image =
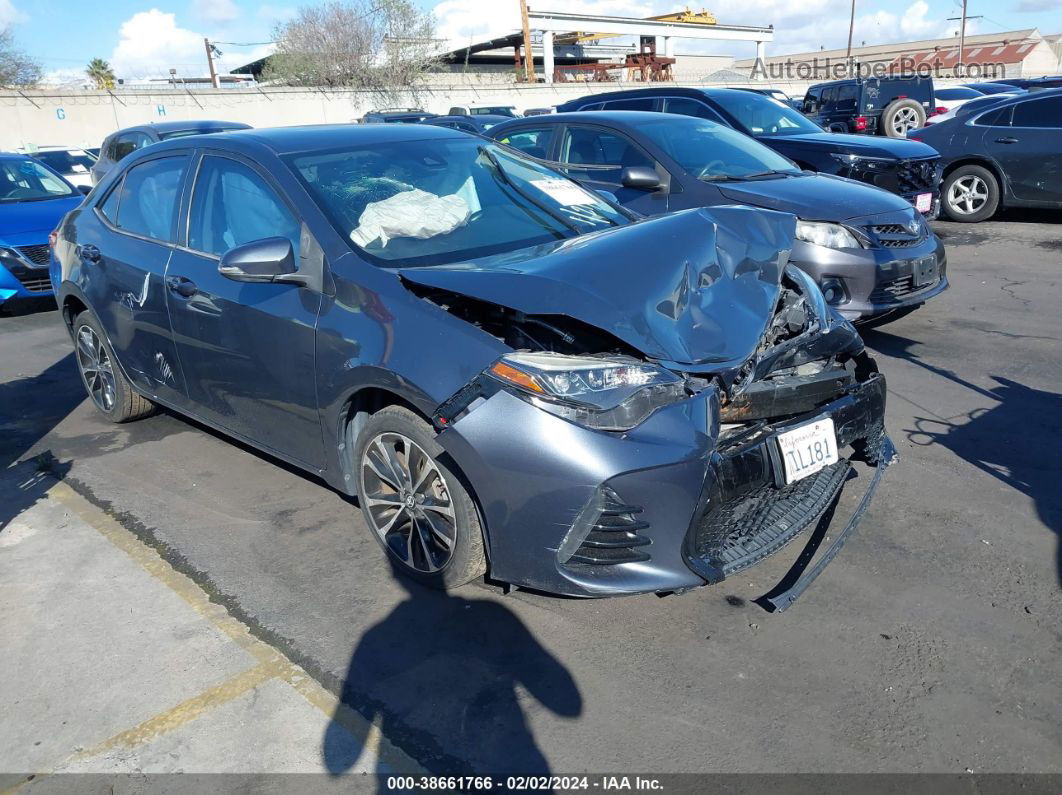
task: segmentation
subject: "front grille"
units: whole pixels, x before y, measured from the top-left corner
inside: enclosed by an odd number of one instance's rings
[[[727,576],[755,564],[777,551],[820,518],[841,488],[851,467],[847,460],[842,460],[814,474],[781,488],[768,483],[739,499],[719,503],[713,496],[692,540],[692,553]]]
[[[38,273],[29,272],[17,275],[18,280],[28,292],[35,293],[43,293],[50,292],[52,288],[51,282],[47,275],[42,276]]]
[[[921,228],[913,235],[904,225],[898,224],[871,225],[870,229],[873,237],[879,245],[885,248],[905,248],[917,245],[924,240]]]
[[[36,265],[47,265],[49,262],[49,247],[46,243],[36,245],[25,246],[17,248],[21,254]]]
[[[650,527],[649,523],[636,517],[644,510],[639,506],[624,504],[612,489],[604,488],[601,494],[603,501],[594,511],[593,523],[581,543],[566,563],[589,565],[612,565],[648,561],[651,557],[639,548],[651,544],[651,539],[638,533]]]
[[[936,189],[936,174],[937,158],[902,161],[897,171],[897,178],[901,193],[909,193],[930,191]]]

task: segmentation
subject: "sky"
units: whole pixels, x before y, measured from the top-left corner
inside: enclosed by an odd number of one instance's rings
[[[137,79],[168,76],[170,67],[188,77],[207,75],[203,37],[219,43],[222,72],[267,54],[276,24],[291,18],[306,0],[276,0],[264,3],[241,0],[0,0],[0,27],[11,27],[19,48],[41,61],[50,82],[82,82],[84,65],[95,56],[109,61],[120,78]],[[712,0],[706,5],[723,24],[775,25],[775,41],[766,47],[769,55],[845,46],[851,0]],[[871,44],[955,35],[958,23],[947,19],[960,14],[960,0],[857,0],[855,42]],[[517,0],[415,0],[435,14],[439,36],[455,47],[515,31],[519,25]],[[1062,32],[1062,0],[969,0],[968,14],[983,16],[968,23],[968,32],[996,32],[1036,27],[1045,34]],[[530,0],[534,9],[639,17],[682,9],[685,4],[664,0]],[[755,56],[754,43],[678,42],[677,52],[731,53],[743,57]]]

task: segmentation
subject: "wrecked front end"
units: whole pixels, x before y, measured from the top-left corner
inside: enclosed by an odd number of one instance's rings
[[[493,579],[577,597],[679,591],[720,581],[766,558],[803,533],[816,548],[822,533],[808,533],[829,512],[855,468],[865,469],[869,485],[855,515],[812,566],[810,557],[766,600],[773,609],[785,609],[836,553],[858,521],[894,452],[884,430],[885,382],[851,325],[829,310],[811,279],[786,262],[792,216],[718,207],[710,213],[655,227],[654,249],[661,261],[683,254],[654,278],[614,264],[614,288],[625,296],[636,288],[642,310],[607,316],[609,286],[591,266],[574,269],[570,289],[559,292],[564,265],[547,260],[572,252],[552,253],[528,266],[508,262],[504,271],[529,276],[520,294],[499,289],[496,274],[478,282],[472,273],[402,273],[413,292],[499,338],[513,349],[440,406],[434,418],[440,441],[472,485],[482,510]],[[635,233],[609,234],[617,255],[639,240]],[[708,238],[692,246],[684,239],[695,229]]]

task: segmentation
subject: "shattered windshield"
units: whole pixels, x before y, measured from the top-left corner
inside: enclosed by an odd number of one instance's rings
[[[629,222],[628,217],[595,194],[548,167],[493,144],[470,138],[408,141],[343,150],[293,156],[288,160],[308,187],[314,199],[342,235],[373,260],[386,265],[438,265],[495,254],[572,237]]]

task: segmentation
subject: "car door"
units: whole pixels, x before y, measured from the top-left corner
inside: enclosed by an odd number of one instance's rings
[[[1014,105],[1009,126],[993,126],[988,129],[984,140],[986,149],[1002,168],[1014,197],[1020,201],[1049,204],[1062,202],[1062,94],[1027,100]]]
[[[93,207],[93,211],[78,221],[77,253],[81,260],[82,282],[91,306],[95,308],[116,356],[130,379],[147,393],[169,403],[181,403],[185,388],[171,335],[166,298],[165,273],[177,239],[177,215],[191,161],[191,151],[169,152],[134,164]]]
[[[606,191],[614,194],[620,204],[642,214],[649,215],[667,212],[667,192],[663,190],[649,191],[624,187],[620,179],[623,169],[629,167],[646,167],[657,171],[664,183],[670,175],[640,146],[627,136],[614,130],[590,125],[566,125],[561,135],[558,160],[567,174],[591,189]]]
[[[318,412],[314,348],[321,293],[292,284],[236,282],[218,273],[220,256],[233,247],[271,237],[286,237],[294,248],[297,263],[315,245],[275,182],[251,162],[228,154],[208,152],[201,157],[186,206],[186,240],[175,251],[167,273],[167,292],[173,336],[186,378],[188,409],[204,419],[278,453],[314,467],[323,465],[323,448]]]

